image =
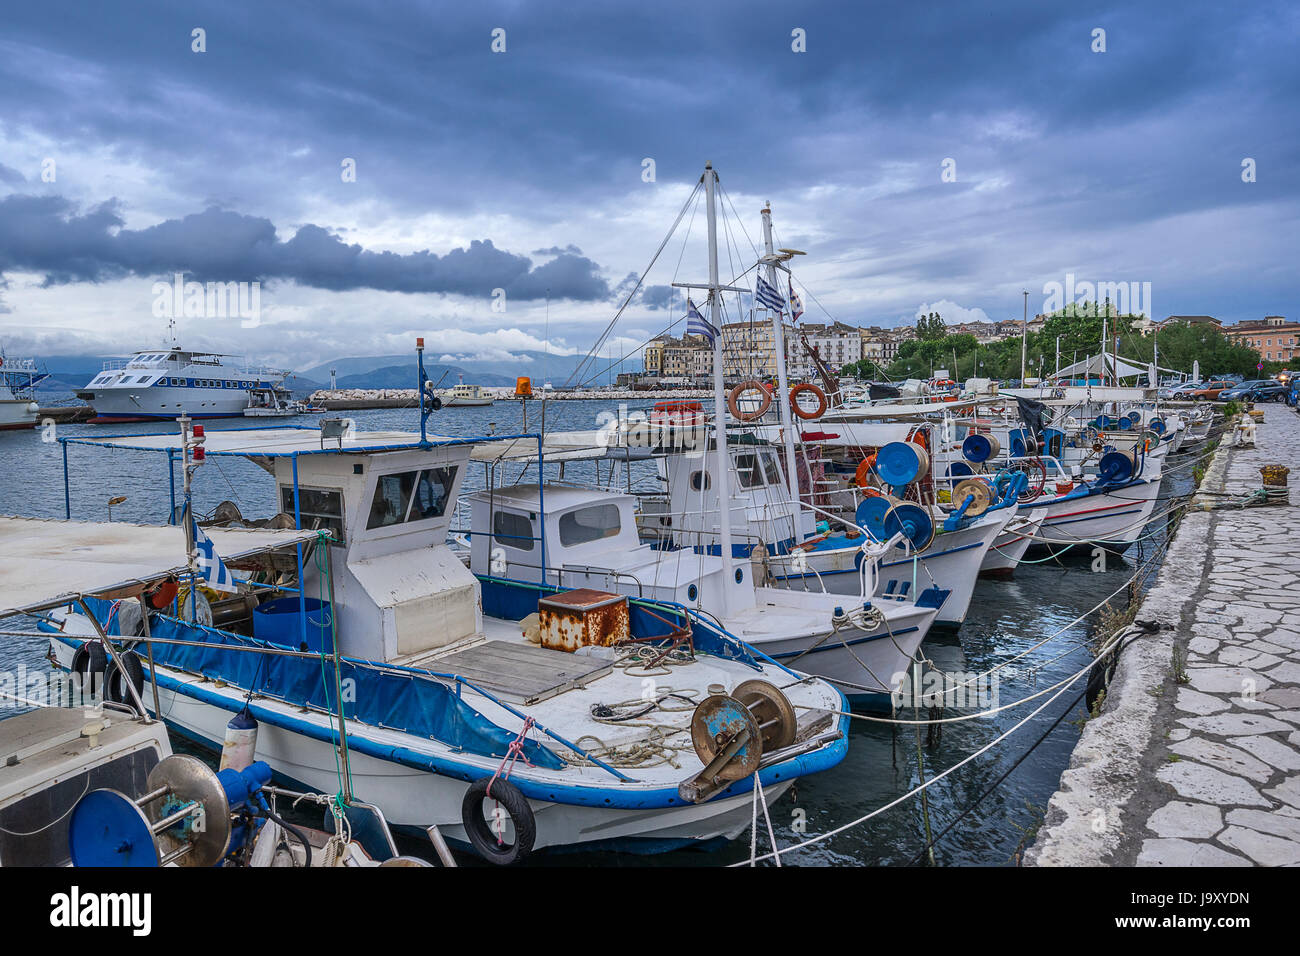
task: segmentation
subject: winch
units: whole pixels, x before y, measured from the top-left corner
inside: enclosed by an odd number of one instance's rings
[[[773,684],[757,679],[743,682],[735,687],[730,695],[716,694],[707,698],[696,707],[691,722],[691,736],[696,754],[705,765],[703,769],[679,785],[678,792],[683,799],[693,803],[701,803],[728,784],[752,775],[764,764],[764,754],[771,755],[794,744],[798,725],[794,709],[786,696]]]

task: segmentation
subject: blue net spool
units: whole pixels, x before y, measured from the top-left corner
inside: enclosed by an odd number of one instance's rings
[[[904,486],[925,476],[928,471],[929,463],[928,453],[920,445],[910,442],[891,442],[880,448],[876,456],[876,471],[882,481],[896,488]]]
[[[1149,424],[1149,428],[1157,434],[1163,436],[1166,431],[1166,426],[1163,418],[1153,418]]]
[[[1142,420],[1142,413],[1136,410],[1132,410],[1125,416],[1133,425],[1137,425]]]
[[[1118,419],[1118,428],[1123,431],[1131,430],[1134,424],[1133,420],[1127,416],[1123,416]]]
[[[898,502],[888,512],[885,519],[886,538],[902,531],[911,543],[913,550],[922,550],[928,546],[934,535],[934,526],[930,514],[925,508],[910,502]]]
[[[962,455],[968,461],[978,464],[982,464],[997,456],[1000,452],[1000,446],[996,436],[976,433],[967,436],[962,443]]]
[[[136,803],[124,794],[112,789],[98,789],[87,794],[79,800],[72,812],[68,827],[70,854],[74,867],[156,867],[160,865],[160,857],[150,823]]]
[[[973,476],[976,472],[970,465],[963,461],[955,461],[948,465],[946,477],[955,480]]]
[[[855,520],[858,526],[875,541],[884,541],[889,536],[885,534],[885,517],[894,503],[894,499],[884,496],[866,497],[859,505],[855,514]]]
[[[1121,482],[1130,480],[1136,474],[1136,464],[1132,452],[1114,450],[1104,453],[1099,461],[1098,470],[1099,477],[1105,482]]]

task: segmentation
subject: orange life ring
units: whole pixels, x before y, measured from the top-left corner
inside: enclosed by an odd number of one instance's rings
[[[828,406],[826,395],[818,386],[810,383],[803,383],[792,387],[789,397],[792,412],[797,416],[805,420],[811,420],[819,418],[826,410]],[[819,404],[815,412],[809,412],[801,408],[797,401],[799,394],[810,392],[816,396]]]
[[[864,458],[857,468],[855,473],[854,482],[859,488],[870,488],[869,479],[871,474],[874,470],[876,462],[876,455],[873,453]]]
[[[752,421],[762,416],[769,408],[772,402],[771,392],[765,387],[763,383],[756,380],[748,380],[737,385],[730,392],[727,399],[730,412],[738,421]],[[754,411],[742,413],[739,408],[738,403],[739,396],[745,392],[756,390],[762,395],[759,407]]]

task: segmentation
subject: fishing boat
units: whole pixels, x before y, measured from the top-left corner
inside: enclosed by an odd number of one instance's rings
[[[152,660],[152,638],[120,640],[144,622],[141,598],[180,570],[176,548],[184,545],[182,529],[2,517],[0,521],[0,615],[11,628],[39,620],[46,634],[55,632],[73,606],[81,609],[90,623],[93,605],[111,607],[110,628],[118,641],[92,626],[68,668],[50,673],[20,671],[0,683],[0,694],[33,709],[0,720],[0,866],[318,866],[425,865],[423,860],[400,856],[382,812],[359,800],[342,801],[272,785],[270,767],[253,759],[245,720],[233,734],[227,729],[218,771],[191,755],[174,753],[166,726],[158,716],[158,688],[147,694],[142,661]],[[258,531],[214,536],[245,561],[257,561],[313,536],[283,531]],[[321,804],[330,829],[286,823],[278,807],[307,800]],[[152,695],[154,714],[143,702]]]
[[[492,405],[494,401],[494,396],[478,385],[468,385],[463,382],[463,376],[458,376],[458,383],[446,393],[442,400],[442,404],[447,407],[476,407]]]
[[[243,409],[243,416],[249,418],[290,417],[325,412],[323,408],[312,405],[308,402],[293,399],[290,391],[282,387],[274,387],[264,388],[256,387],[249,390],[247,406]]]
[[[476,575],[444,543],[466,465],[541,453],[540,436],[435,439],[424,433],[427,406],[421,409],[422,433],[322,434],[322,429],[284,428],[63,441],[97,447],[151,450],[182,459],[202,444],[204,460],[227,454],[257,460],[273,472],[279,504],[294,525],[321,536],[278,567],[273,587],[249,577],[237,585],[239,594],[212,603],[213,627],[190,623],[175,611],[150,615],[159,710],[180,733],[213,747],[233,715],[246,709],[262,728],[255,753],[290,785],[330,793],[345,789],[365,796],[396,827],[421,829],[435,823],[453,840],[500,864],[518,861],[537,848],[605,845],[648,851],[733,838],[751,824],[755,784],[770,802],[801,776],[835,766],[847,751],[845,701],[840,691],[758,652],[698,610],[682,605],[515,577],[498,568]],[[108,606],[51,613],[53,655],[65,668],[113,612]],[[544,565],[554,541],[543,484],[536,503],[539,530],[532,561]],[[206,532],[217,553],[238,559],[241,549],[216,535],[256,532],[214,527]],[[275,664],[258,668],[248,647],[273,655]],[[503,532],[494,523],[471,534],[475,542]],[[340,728],[333,702],[341,698],[346,716]]]
[[[15,359],[7,357],[0,350],[0,430],[11,430],[32,428],[36,424],[39,406],[35,399],[35,387],[49,375],[41,370],[33,359]]]

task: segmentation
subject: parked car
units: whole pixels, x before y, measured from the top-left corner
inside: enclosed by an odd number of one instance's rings
[[[1273,380],[1250,380],[1219,392],[1218,400],[1223,401],[1231,400],[1256,402],[1269,401],[1280,401],[1284,399],[1288,390],[1287,386]]]
[[[1161,399],[1168,400],[1186,400],[1190,392],[1203,386],[1201,382],[1185,382],[1180,384],[1161,389],[1158,394]]]
[[[1235,387],[1234,383],[1224,380],[1215,380],[1207,383],[1202,387],[1189,392],[1190,397],[1197,400],[1216,400],[1223,391]]]

